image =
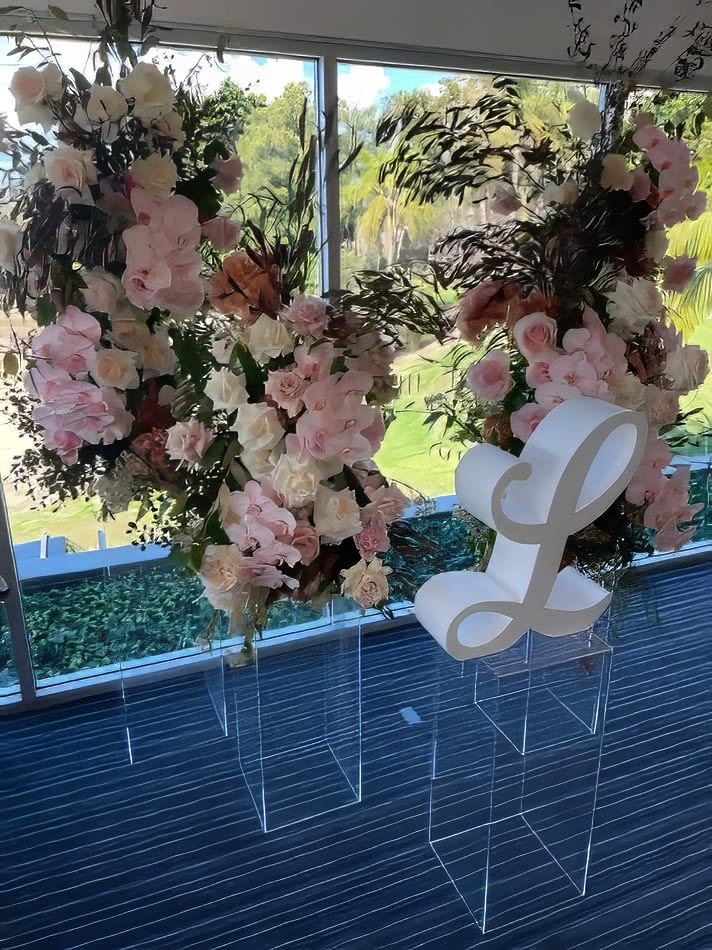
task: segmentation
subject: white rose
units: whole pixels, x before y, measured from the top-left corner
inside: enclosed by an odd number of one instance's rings
[[[177,366],[177,358],[171,345],[170,336],[165,328],[159,327],[150,334],[148,339],[140,351],[140,358],[143,366],[145,378],[173,374]]]
[[[236,375],[226,368],[217,371],[213,370],[209,375],[204,392],[213,403],[214,409],[218,410],[222,409],[229,412],[233,412],[248,401],[248,395],[244,385],[244,375]]]
[[[122,94],[110,86],[93,84],[90,89],[90,94],[86,107],[87,118],[93,123],[117,122],[128,113],[128,103]]]
[[[387,598],[389,589],[387,575],[393,572],[390,567],[384,567],[381,559],[375,557],[369,562],[362,560],[349,569],[342,571],[343,581],[341,591],[344,596],[349,597],[365,609],[376,606]]]
[[[601,129],[601,115],[597,107],[594,103],[584,99],[576,103],[569,112],[567,118],[567,122],[573,134],[578,137],[585,140],[589,140]]]
[[[20,250],[22,242],[22,232],[18,225],[10,219],[6,218],[0,218],[0,268],[15,274],[16,266],[16,257]]]
[[[19,67],[12,76],[9,89],[15,100],[15,110],[20,124],[37,123],[41,124],[46,131],[50,130],[54,124],[55,118],[51,108],[46,104],[47,88],[42,72],[32,67]]]
[[[288,454],[283,454],[277,463],[272,474],[272,485],[275,491],[282,495],[285,499],[288,508],[301,508],[314,502],[323,473],[317,462],[309,457],[303,460],[296,456]]]
[[[49,63],[39,69],[45,84],[45,97],[57,101],[61,100],[64,90],[63,74],[59,67],[54,63]]]
[[[652,384],[644,386],[646,399],[645,409],[649,422],[653,425],[662,426],[671,424],[676,420],[679,410],[679,393],[669,390],[663,390]]]
[[[136,160],[131,167],[130,172],[132,179],[152,195],[161,201],[165,201],[169,198],[177,180],[178,174],[177,167],[170,157],[152,153],[148,158]]]
[[[276,445],[284,435],[284,431],[279,421],[277,411],[265,403],[252,404],[246,403],[238,409],[236,420],[231,429],[237,432],[239,440],[244,449],[250,451],[257,451],[261,449],[269,449]]]
[[[166,447],[166,452],[171,459],[188,463],[188,467],[193,467],[199,463],[214,440],[215,436],[203,423],[196,419],[192,419],[185,422],[178,422],[167,430]]]
[[[119,298],[122,293],[123,285],[119,279],[102,268],[98,268],[84,270],[81,275],[87,286],[81,290],[86,308],[91,311],[110,314],[114,312]]]
[[[160,141],[168,141],[172,142],[174,148],[179,148],[184,144],[186,136],[182,126],[182,118],[176,111],[170,111],[162,115],[151,121],[148,137],[150,142],[157,148]]]
[[[96,383],[101,386],[107,386],[125,390],[137,387],[140,383],[136,367],[137,354],[130,351],[111,348],[99,348],[89,359],[89,372]]]
[[[655,322],[661,318],[664,309],[660,290],[654,282],[643,278],[635,278],[629,283],[619,280],[613,293],[608,294],[608,312],[612,319],[611,330],[626,339],[637,333],[641,333],[649,322]]]
[[[362,529],[360,514],[360,509],[353,492],[349,488],[339,491],[335,491],[323,485],[319,485],[317,490],[314,511],[314,522],[316,530],[325,544],[337,544],[359,533]]]
[[[679,393],[685,394],[698,387],[703,383],[709,371],[709,357],[706,351],[695,345],[686,345],[668,355],[666,363],[665,374],[670,381],[672,389]]]
[[[169,78],[160,71],[154,64],[140,63],[119,84],[119,88],[126,98],[134,99],[133,114],[139,117],[146,124],[164,113],[171,111],[174,99],[174,92]]]
[[[634,180],[633,173],[627,169],[627,161],[625,155],[613,153],[608,153],[603,158],[602,162],[601,185],[604,189],[621,190],[627,191],[631,189]]]
[[[243,450],[240,456],[240,460],[250,473],[253,478],[259,481],[272,474],[282,455],[284,450],[284,442],[280,441],[277,445],[270,449],[263,448],[257,449],[247,449]]]
[[[613,374],[607,379],[608,387],[614,397],[615,404],[622,407],[638,410],[646,404],[646,387],[634,373],[626,372],[620,376]]]
[[[260,362],[264,362],[268,359],[276,357],[290,351],[294,348],[294,337],[283,324],[263,313],[250,329],[248,343],[249,350],[255,359]]]
[[[47,151],[44,157],[44,164],[46,177],[53,185],[57,193],[61,195],[68,203],[93,203],[90,186],[97,183],[97,170],[94,164],[92,152],[80,150],[69,146],[58,146],[57,148]]]
[[[110,336],[111,340],[120,344],[128,349],[136,352],[140,355],[148,344],[150,340],[151,334],[145,322],[129,319],[119,319],[113,318]]]

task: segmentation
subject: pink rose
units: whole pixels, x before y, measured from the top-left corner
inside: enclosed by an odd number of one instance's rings
[[[330,375],[332,365],[337,356],[337,351],[332,343],[325,342],[310,347],[305,344],[296,347],[294,351],[294,358],[300,372],[307,378],[314,382]]]
[[[214,440],[214,435],[203,423],[195,419],[185,422],[178,422],[167,431],[166,451],[171,459],[181,462],[185,461],[191,466],[199,463]]]
[[[286,411],[290,417],[296,417],[304,405],[302,397],[308,385],[307,381],[299,372],[289,369],[269,371],[267,382],[265,386],[265,396],[278,406]]]
[[[321,298],[310,296],[299,295],[295,297],[290,306],[283,314],[292,325],[295,331],[306,337],[309,336],[318,338],[326,328],[328,320],[327,313],[327,302]]]
[[[665,265],[663,277],[663,288],[667,290],[674,291],[680,293],[684,290],[695,272],[697,262],[697,258],[682,255],[673,259],[669,258],[664,259],[663,264]]]
[[[514,325],[513,332],[514,339],[518,348],[530,364],[537,361],[539,357],[548,352],[551,348],[555,347],[558,327],[556,321],[541,312],[536,312],[523,317]]]
[[[523,406],[511,414],[510,422],[512,434],[523,442],[527,442],[530,437],[544,417],[548,414],[548,410],[536,403],[528,403]]]
[[[241,228],[236,222],[222,216],[216,216],[203,223],[201,227],[202,234],[212,245],[216,250],[222,250],[234,247],[237,242]]]
[[[466,378],[469,385],[476,394],[485,400],[494,401],[501,399],[511,390],[513,383],[509,370],[510,366],[510,355],[502,349],[492,349],[479,361],[471,366],[466,373]]]

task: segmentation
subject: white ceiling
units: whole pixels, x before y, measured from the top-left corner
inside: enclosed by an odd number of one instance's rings
[[[501,62],[503,69],[524,63],[545,74],[575,73],[566,51],[573,38],[571,17],[567,0],[260,0],[256,3],[243,0],[165,0],[154,16],[155,23],[231,33],[234,42],[249,43],[254,36],[267,37],[267,45],[278,45],[285,36],[363,46],[376,43],[381,49],[406,50],[416,59],[418,50],[461,56],[474,67],[493,69]],[[643,0],[637,29],[628,44],[632,58],[678,17],[677,32],[653,61],[648,75],[658,80],[671,75],[671,67],[679,51],[686,45],[684,33],[697,22],[712,24],[712,0]],[[616,30],[615,17],[623,11],[625,0],[580,0],[581,14],[591,25],[591,37],[595,42],[594,59],[603,64],[608,58],[609,37]],[[68,13],[88,15],[93,9],[93,0],[58,0]],[[708,58],[695,84],[712,88],[712,58]]]

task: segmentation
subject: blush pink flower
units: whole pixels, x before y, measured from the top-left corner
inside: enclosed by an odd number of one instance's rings
[[[391,547],[385,520],[381,514],[375,513],[361,531],[353,537],[360,556],[367,562],[376,555],[386,551]]]
[[[69,306],[63,314],[59,316],[56,322],[42,329],[32,342],[32,354],[36,359],[48,361],[74,375],[87,372],[91,360],[101,339],[101,328],[99,322],[91,315],[83,312],[74,306]]]
[[[666,442],[659,438],[657,427],[653,426],[649,430],[645,451],[639,467],[630,482],[626,490],[625,497],[632,504],[639,506],[654,500],[658,492],[664,488],[666,479],[662,472],[670,463],[672,454]]]
[[[556,406],[565,401],[576,398],[580,398],[582,394],[578,388],[565,382],[550,382],[538,387],[535,392],[535,396],[536,402],[548,412]]]
[[[664,289],[681,293],[689,283],[695,271],[697,263],[697,258],[681,255],[673,259],[669,258],[664,260],[663,287]]]
[[[679,527],[683,524],[688,523],[705,507],[701,503],[689,505],[690,466],[678,466],[672,476],[666,478],[651,504],[646,508],[644,516],[644,525],[657,531],[654,546],[658,551],[677,550],[690,540],[696,530],[695,526]]]
[[[110,444],[129,435],[135,418],[126,410],[123,399],[117,390],[67,378],[63,383],[58,379],[53,380],[50,403],[36,406],[33,411],[33,417],[37,423],[50,433],[72,433],[83,441],[92,444]]]
[[[510,356],[506,351],[499,349],[492,349],[479,361],[471,366],[466,373],[467,382],[473,391],[482,398],[489,401],[496,401],[502,399],[512,388],[513,382],[510,372]]]
[[[327,325],[327,302],[321,298],[303,295],[296,296],[290,305],[283,314],[292,325],[294,330],[302,335],[317,338],[322,334]]]
[[[237,155],[233,155],[226,159],[216,158],[213,162],[212,167],[215,171],[215,177],[220,188],[225,194],[231,194],[237,191],[243,172],[242,162]]]
[[[527,403],[519,409],[512,413],[510,419],[512,434],[523,442],[527,442],[530,437],[544,417],[548,414],[548,410],[536,403]]]
[[[371,503],[363,511],[364,517],[371,518],[376,513],[381,514],[387,526],[393,521],[401,518],[406,508],[411,503],[406,495],[395,485],[384,485],[374,488],[367,487],[366,491]]]
[[[517,347],[530,364],[537,361],[541,356],[555,347],[558,327],[556,321],[540,311],[525,316],[516,322],[512,331]]]
[[[489,206],[490,210],[505,216],[509,216],[518,210],[521,206],[521,202],[510,186],[505,186],[499,185],[496,189],[494,195],[489,202]]]
[[[299,551],[301,563],[305,566],[309,566],[316,558],[320,550],[319,537],[313,525],[306,519],[297,520],[291,544]]]
[[[203,223],[201,227],[202,234],[212,245],[215,249],[220,250],[231,248],[235,246],[239,237],[240,231],[240,226],[234,221],[223,216],[216,216]]]
[[[296,417],[304,405],[302,397],[309,384],[305,378],[297,371],[287,368],[282,370],[270,371],[265,388],[265,396],[277,406],[285,410],[290,417]]]
[[[308,379],[316,381],[331,375],[332,365],[338,354],[333,344],[329,342],[323,342],[310,347],[305,344],[296,347],[293,355],[297,366],[301,374]]]
[[[185,462],[192,466],[197,465],[202,459],[215,437],[211,431],[199,420],[193,419],[186,422],[178,422],[167,431],[166,452],[171,459],[181,462]]]
[[[576,388],[583,395],[603,399],[608,396],[608,388],[605,382],[599,379],[596,369],[587,359],[584,352],[577,351],[572,354],[563,355],[555,358],[549,365],[549,373],[552,383],[565,383]]]

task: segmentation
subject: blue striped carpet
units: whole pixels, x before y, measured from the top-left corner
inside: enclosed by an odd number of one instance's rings
[[[544,948],[548,950],[687,950],[712,946],[710,835],[710,704],[712,605],[709,564],[642,577],[625,595],[625,620],[618,628],[588,895],[564,910],[483,938],[426,841],[434,647],[418,626],[366,636],[363,654],[363,802],[323,817],[263,836],[237,765],[234,738],[220,738],[186,749],[184,727],[193,725],[204,738],[204,682],[193,677],[135,696],[135,708],[151,708],[163,755],[152,759],[150,732],[133,766],[127,765],[122,708],[117,695],[0,721],[0,947],[44,950],[156,948],[171,950],[238,948],[447,948]],[[423,721],[409,723],[400,711],[410,707]]]

